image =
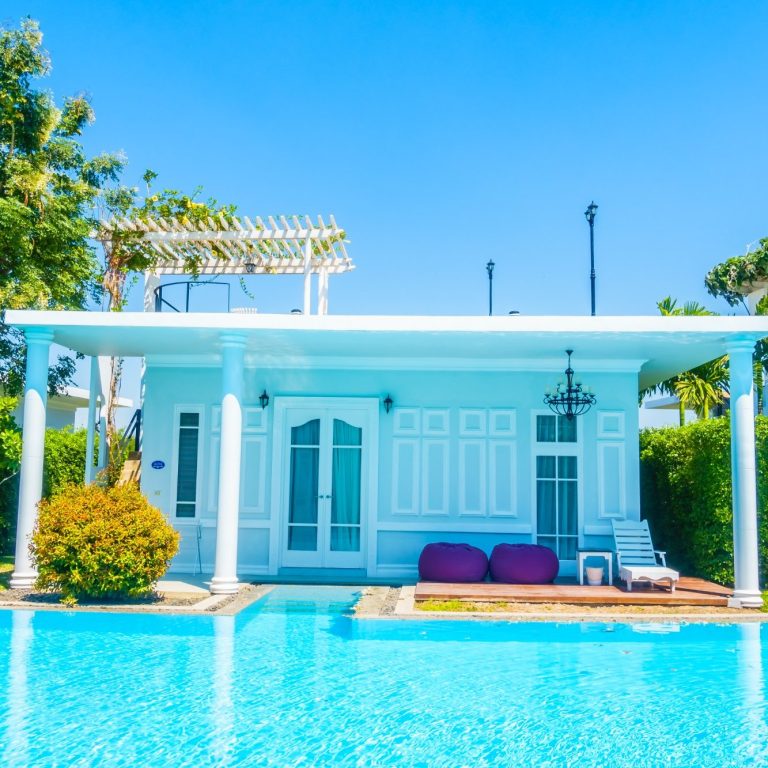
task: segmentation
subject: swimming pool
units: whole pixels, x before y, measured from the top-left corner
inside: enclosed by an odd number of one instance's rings
[[[762,625],[695,625],[511,624],[506,622],[353,620],[345,614],[355,595],[349,588],[280,587],[237,617],[0,611],[0,699],[3,765],[24,768],[43,766],[280,766],[422,766],[426,768],[504,766],[739,766],[768,764],[768,733],[763,669],[767,664]]]

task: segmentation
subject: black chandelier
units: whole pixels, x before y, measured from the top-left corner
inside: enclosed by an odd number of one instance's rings
[[[590,407],[596,403],[596,396],[589,391],[589,387],[583,387],[580,381],[574,382],[574,371],[571,366],[571,356],[574,350],[566,350],[568,357],[568,365],[565,371],[566,383],[558,382],[554,390],[547,390],[544,401],[553,412],[570,420],[588,411]]]

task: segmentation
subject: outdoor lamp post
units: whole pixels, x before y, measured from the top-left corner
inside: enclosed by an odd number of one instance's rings
[[[486,269],[488,274],[489,284],[489,316],[493,315],[492,314],[493,300],[493,290],[492,286],[493,274],[495,263],[490,259],[486,265]]]
[[[595,282],[596,276],[595,272],[594,251],[594,224],[596,213],[598,206],[592,201],[585,211],[585,216],[589,225],[590,233],[590,257],[591,269],[590,273],[591,291],[591,314],[593,317],[596,313],[595,304]]]

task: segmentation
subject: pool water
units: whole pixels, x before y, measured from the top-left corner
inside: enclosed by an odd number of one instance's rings
[[[768,765],[768,735],[764,670],[768,668],[762,625],[625,625],[444,621],[356,620],[348,615],[357,593],[349,588],[279,587],[237,617],[0,611],[0,759],[9,767],[129,766],[136,768],[191,766],[380,766],[460,767],[534,766],[690,767]]]

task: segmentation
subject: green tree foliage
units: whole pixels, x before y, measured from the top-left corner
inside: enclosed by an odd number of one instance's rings
[[[151,221],[178,222],[186,226],[204,224],[207,229],[220,230],[228,228],[235,211],[235,206],[219,204],[215,199],[200,201],[201,187],[190,196],[169,188],[151,195],[151,183],[158,175],[149,169],[143,176],[147,193],[142,199],[138,194],[138,189],[120,186],[104,191],[105,221],[100,222],[96,235],[104,249],[104,264],[101,276],[102,286],[108,301],[108,308],[113,311],[123,311],[127,297],[129,275],[152,270],[163,258],[139,230],[120,226],[121,221],[142,222]],[[107,477],[114,478],[119,476],[119,468],[124,460],[117,438],[116,412],[123,361],[113,358],[110,377],[110,408],[107,415],[108,461]],[[198,276],[203,256],[199,249],[188,249],[183,256],[185,270],[194,277]],[[214,245],[207,255],[225,258],[229,255],[220,247]]]
[[[728,389],[728,373],[727,356],[723,356],[684,372],[641,391],[640,396],[641,400],[648,395],[659,393],[677,397],[679,401],[679,416],[681,426],[685,423],[685,409],[693,409],[700,418],[707,419],[712,409],[723,402]],[[680,307],[672,297],[667,297],[656,304],[662,316],[711,316],[716,315],[697,302],[687,302]]]
[[[13,546],[18,500],[18,473],[21,455],[21,429],[14,420],[13,413],[17,402],[16,398],[0,398],[0,554],[11,553]],[[47,428],[45,439],[43,493],[45,497],[53,495],[68,485],[83,484],[84,478],[86,447],[86,430],[80,430]]]
[[[228,228],[236,209],[234,205],[223,205],[213,198],[204,201],[199,199],[202,189],[198,187],[191,196],[169,188],[151,195],[151,183],[158,175],[149,169],[143,176],[147,193],[142,199],[137,189],[120,186],[106,191],[103,200],[110,224],[100,224],[97,236],[104,248],[104,267],[102,273],[102,285],[108,299],[110,310],[121,311],[125,306],[127,277],[132,273],[142,273],[155,267],[163,258],[141,232],[119,226],[118,221],[125,219],[137,222],[155,221],[178,222],[186,226],[204,224],[207,229],[220,230]],[[198,276],[202,257],[201,250],[189,249],[182,255],[186,271],[194,277]],[[225,249],[214,246],[209,256],[228,258]]]
[[[762,238],[756,247],[748,251],[745,255],[733,257],[712,268],[705,278],[705,285],[708,291],[712,296],[724,298],[732,307],[744,301],[744,295],[749,292],[753,285],[768,280],[768,238]]]
[[[107,184],[117,181],[123,162],[119,156],[106,154],[88,158],[78,138],[95,117],[85,96],[68,97],[59,107],[48,92],[37,88],[34,82],[50,73],[50,63],[37,22],[27,19],[16,29],[0,28],[0,308],[82,309],[98,288],[99,261],[89,238],[95,223],[92,217],[95,201]],[[0,323],[0,385],[8,395],[20,392],[23,381],[24,350],[21,335]],[[64,359],[52,367],[50,381],[53,390],[69,382],[74,369],[74,362]]]
[[[19,469],[21,454],[21,432],[16,423],[13,414],[17,402],[15,398],[0,397],[0,554],[7,552],[12,538],[11,533],[14,527],[18,488],[17,475]]]
[[[58,591],[67,599],[88,598],[117,599],[141,597],[151,593],[154,584],[165,572],[178,548],[179,536],[160,511],[151,505],[134,484],[119,487],[103,488],[97,486],[70,486],[40,504],[38,522],[32,538],[31,551],[39,574],[37,588]]]
[[[733,584],[733,521],[731,501],[730,424],[728,416],[690,424],[683,427],[643,430],[640,437],[641,475],[641,515],[650,521],[656,546],[667,551],[668,562],[683,572],[725,584]],[[768,417],[758,416],[756,421],[761,582],[768,578]]]

